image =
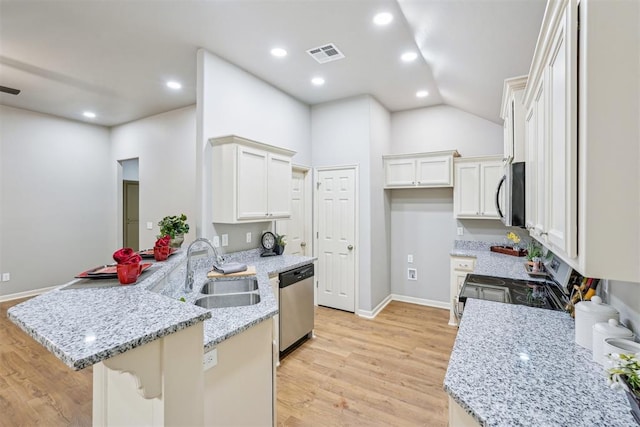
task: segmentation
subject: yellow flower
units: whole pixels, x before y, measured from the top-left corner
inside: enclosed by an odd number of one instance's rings
[[[517,244],[520,242],[520,238],[518,235],[513,232],[509,232],[506,237],[514,243]]]

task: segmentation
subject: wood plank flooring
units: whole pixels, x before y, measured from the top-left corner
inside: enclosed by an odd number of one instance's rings
[[[7,319],[7,309],[25,300],[16,300],[0,303],[0,426],[90,426],[92,419],[92,372],[91,368],[80,371],[71,370],[52,354]]]
[[[447,326],[449,311],[393,301],[374,320],[362,319],[350,313],[320,307],[316,308],[315,337],[282,360],[278,373],[278,426],[448,426],[448,400],[442,386],[457,328]]]
[[[303,345],[283,360],[278,372],[278,426],[447,426],[447,397],[441,386],[456,332],[455,328],[448,326],[448,311],[392,301],[374,320],[362,319],[350,313],[320,307],[316,309],[316,337]],[[92,372],[90,368],[77,372],[70,369],[9,321],[6,316],[6,309],[22,301],[0,302],[0,426],[91,426]]]

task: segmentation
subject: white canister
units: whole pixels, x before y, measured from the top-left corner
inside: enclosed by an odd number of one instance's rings
[[[619,354],[635,354],[640,353],[640,344],[634,341],[629,339],[617,338],[608,338],[604,340],[605,365],[606,366],[608,358],[607,355],[614,353]]]
[[[602,303],[602,298],[595,296],[589,301],[583,301],[576,304],[575,309],[575,342],[591,351],[592,349],[593,329],[593,325],[600,322],[608,322],[609,319],[619,320],[619,312],[609,305]]]
[[[607,323],[603,322],[597,323],[593,326],[593,360],[599,364],[604,365],[607,359],[605,355],[604,344],[605,339],[610,338],[626,338],[633,339],[633,332],[620,324],[617,320],[612,318]]]

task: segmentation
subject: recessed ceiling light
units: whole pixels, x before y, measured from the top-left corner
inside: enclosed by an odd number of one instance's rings
[[[421,90],[416,92],[416,97],[421,98],[427,97],[429,93],[425,90]]]
[[[169,81],[166,83],[167,87],[168,87],[172,89],[177,90],[182,88],[182,84],[178,82],[174,81]]]
[[[324,84],[325,83],[325,79],[321,77],[313,77],[311,81],[313,85],[320,86]]]
[[[287,55],[287,51],[285,49],[281,48],[274,48],[271,50],[271,54],[276,57],[284,57]]]
[[[418,56],[417,53],[410,51],[411,52],[406,52],[401,55],[401,57],[402,61],[406,62],[410,62],[415,60],[417,57]]]
[[[374,16],[373,21],[376,25],[382,26],[387,25],[392,22],[393,18],[393,14],[386,12],[381,12],[383,13],[379,13]]]
[[[89,118],[95,118],[96,116],[97,115],[93,112],[89,111],[85,111],[84,113],[83,111],[83,116]]]

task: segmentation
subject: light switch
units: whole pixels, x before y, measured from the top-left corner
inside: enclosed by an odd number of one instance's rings
[[[152,230],[153,228],[153,222],[147,222],[146,225],[146,229],[148,230]]]
[[[5,282],[10,281],[10,273],[2,273],[2,281]]]
[[[222,237],[222,246],[224,247],[228,246],[228,234],[223,234]]]
[[[413,256],[414,255],[410,254],[407,257],[407,262],[409,263],[413,263]]]

